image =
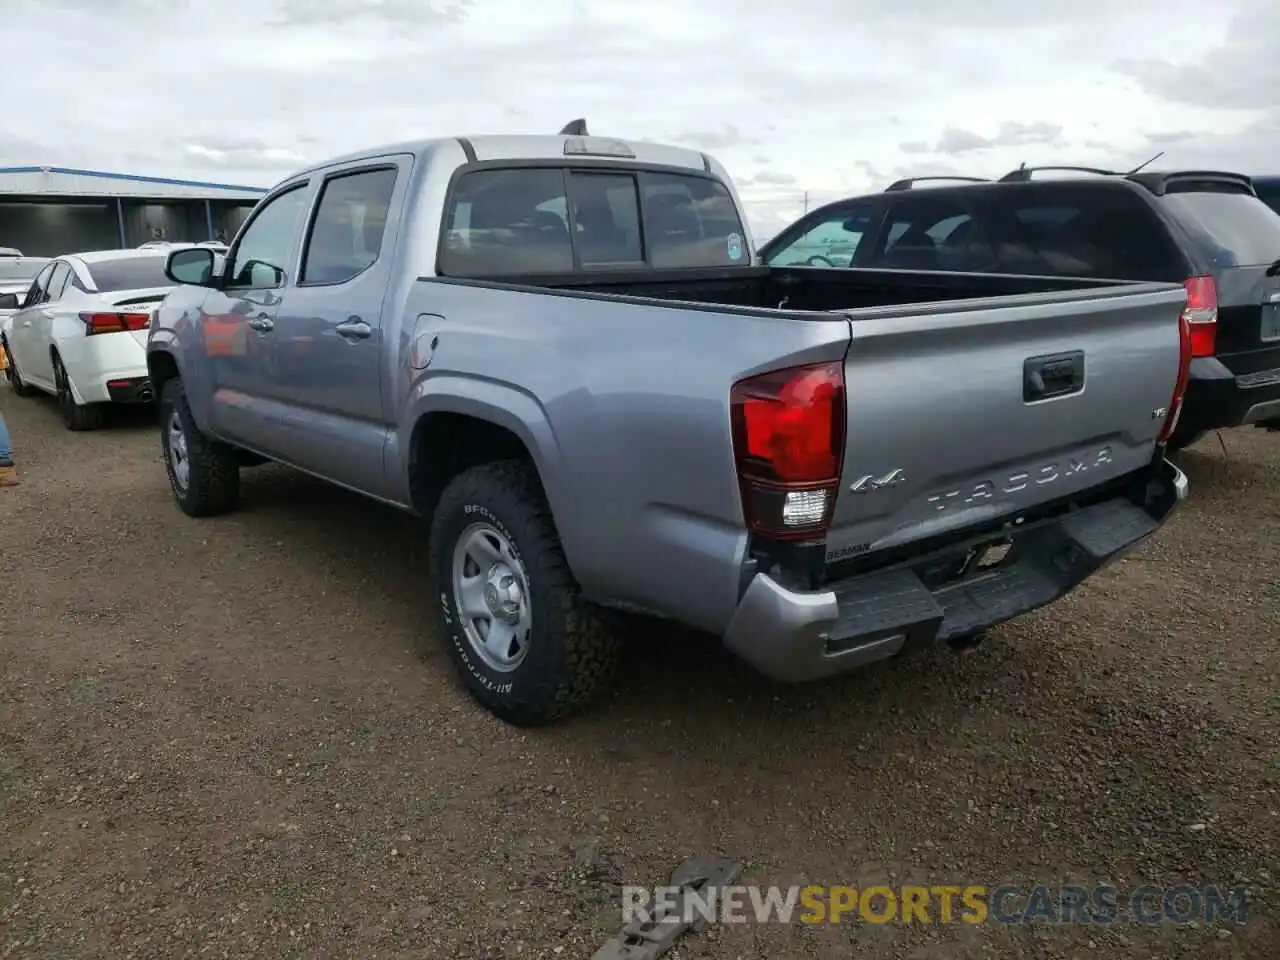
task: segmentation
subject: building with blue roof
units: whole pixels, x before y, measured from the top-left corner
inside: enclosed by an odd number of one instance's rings
[[[0,246],[19,248],[28,255],[56,256],[70,251],[135,247],[152,240],[183,241],[229,240],[267,188],[175,179],[53,166],[0,166]]]

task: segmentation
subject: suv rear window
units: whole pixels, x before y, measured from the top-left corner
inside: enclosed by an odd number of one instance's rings
[[[442,275],[486,277],[593,270],[749,265],[744,229],[731,196],[724,185],[711,177],[610,168],[569,170],[557,167],[528,167],[513,169],[481,169],[460,176],[447,213],[447,230],[438,268]]]
[[[1186,276],[1182,257],[1156,213],[1133,190],[1119,185],[1089,183],[1030,184],[990,194],[997,214],[992,218],[990,239],[1002,271],[1012,273],[1179,282]]]
[[[1261,200],[1242,191],[1198,189],[1192,191],[1167,193],[1162,201],[1191,235],[1193,241],[1214,267],[1227,267],[1269,264],[1280,258],[1280,215]]]
[[[152,254],[86,264],[87,268],[98,291],[105,292],[173,286],[173,281],[165,276],[166,255]]]
[[[1280,182],[1271,180],[1264,183],[1259,182],[1255,179],[1255,189],[1260,199],[1272,209],[1280,213]]]

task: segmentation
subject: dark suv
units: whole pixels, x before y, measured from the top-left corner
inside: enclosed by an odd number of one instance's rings
[[[1260,199],[1274,210],[1280,213],[1280,175],[1270,175],[1266,176],[1256,176],[1252,178],[1255,189]]]
[[[1035,169],[1022,168],[994,181],[947,177],[897,181],[881,194],[842,200],[813,211],[769,241],[759,252],[766,264],[926,271],[1023,274],[1180,282],[1188,289],[1187,315],[1193,334],[1193,359],[1187,397],[1170,448],[1185,447],[1210,429],[1252,424],[1280,431],[1280,215],[1260,200],[1251,180],[1243,175],[1207,171],[1115,173],[1088,168],[1038,168],[1076,171],[1080,175],[1056,179],[1034,179]],[[921,180],[965,182],[920,189]]]

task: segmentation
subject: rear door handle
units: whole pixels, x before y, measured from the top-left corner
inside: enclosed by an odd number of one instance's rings
[[[358,317],[353,316],[336,326],[336,332],[341,336],[351,339],[361,339],[368,338],[373,332],[371,326]]]
[[[257,331],[262,332],[268,332],[272,330],[274,326],[273,320],[268,315],[259,315],[252,318],[248,321],[248,326]]]

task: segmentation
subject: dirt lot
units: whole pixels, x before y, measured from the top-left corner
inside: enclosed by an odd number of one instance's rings
[[[745,884],[985,883],[1248,884],[1256,891],[1247,924],[1067,926],[732,925],[685,938],[672,958],[1202,958],[1277,957],[1280,929],[1275,883],[1280,854],[1280,436],[1247,429],[1207,439],[1180,458],[1193,483],[1193,499],[1153,543],[1061,604],[1000,629],[984,647],[962,656],[946,651],[813,687],[776,687],[754,677],[705,640],[659,624],[640,629],[618,693],[586,718],[537,734],[507,728],[472,704],[457,686],[430,626],[423,532],[397,514],[276,467],[249,473],[244,510],[216,521],[188,521],[170,502],[153,425],[135,418],[90,435],[64,432],[49,401],[19,399],[0,387],[0,404],[16,440],[23,485],[0,492],[4,544],[0,596],[0,957],[416,957],[587,957],[620,924],[619,885],[662,883],[684,856],[717,852],[745,860]]]

